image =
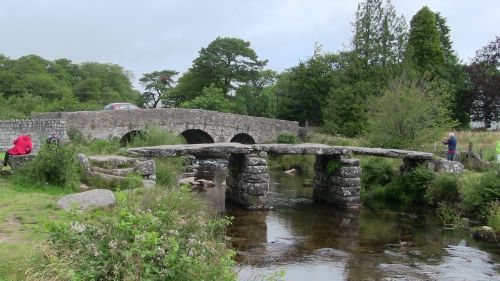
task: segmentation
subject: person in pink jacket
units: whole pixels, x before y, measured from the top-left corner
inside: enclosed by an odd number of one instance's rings
[[[3,166],[7,166],[8,162],[9,156],[14,155],[21,155],[28,154],[32,152],[32,143],[31,139],[29,135],[22,135],[15,139],[13,143],[15,147],[10,148],[5,155]]]

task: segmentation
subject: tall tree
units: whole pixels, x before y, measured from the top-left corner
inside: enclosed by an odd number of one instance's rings
[[[467,67],[467,71],[471,84],[471,94],[473,98],[472,109],[472,119],[478,121],[484,121],[486,128],[490,127],[491,121],[500,121],[500,37],[496,35],[496,38],[488,44],[476,52],[476,55],[471,64]]]
[[[365,0],[359,4],[355,15],[354,30],[354,35],[352,40],[353,50],[367,65],[388,65],[400,62],[403,58],[407,37],[407,29],[406,22],[403,16],[398,16],[390,0],[385,1],[381,0]]]
[[[411,20],[407,54],[421,72],[426,72],[439,73],[444,65],[445,59],[441,36],[436,19],[436,14],[430,10],[427,6],[425,6],[415,14]],[[443,36],[443,40],[447,41]]]
[[[339,70],[339,55],[327,54],[325,55],[317,55],[309,59],[305,62],[301,62],[298,66],[293,67],[281,74],[278,80],[276,89],[277,101],[279,105],[277,114],[279,118],[299,121],[302,125],[307,121],[314,125],[320,125],[323,123],[322,110],[326,102],[327,97],[331,88],[337,83]]]
[[[144,74],[139,80],[142,85],[144,86],[145,90],[142,95],[142,103],[146,106],[150,108],[157,108],[162,100],[163,107],[171,107],[175,104],[175,100],[169,95],[175,83],[174,77],[179,73],[173,70],[163,70]]]
[[[240,85],[254,79],[267,63],[266,59],[260,61],[255,51],[250,46],[250,42],[235,38],[224,38],[218,37],[205,48],[200,49],[199,55],[193,62],[193,66],[179,79],[179,83],[175,90],[175,95],[179,96],[181,100],[189,100],[201,94],[203,89],[213,84],[218,88],[223,90],[224,95],[233,95]]]

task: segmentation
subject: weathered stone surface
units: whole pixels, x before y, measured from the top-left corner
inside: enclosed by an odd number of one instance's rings
[[[156,173],[156,169],[155,162],[154,160],[145,160],[147,161],[143,161],[139,162],[138,167],[137,169],[140,174],[144,176],[157,174]]]
[[[79,187],[79,191],[83,192],[86,191],[90,190],[91,188],[85,184],[80,184]]]
[[[135,168],[131,168],[111,169],[106,169],[98,167],[92,167],[91,166],[90,171],[105,174],[123,177],[134,172],[135,172]]]
[[[261,196],[266,195],[268,190],[269,190],[269,183],[257,183],[241,182],[239,188],[240,186],[241,191],[250,195],[255,196]]]
[[[256,174],[245,173],[241,173],[239,178],[244,182],[259,183],[268,183],[270,180],[270,176],[268,173]]]
[[[346,167],[342,167],[335,172],[334,175],[339,177],[348,178],[357,178],[361,177],[361,167],[357,166],[350,166]]]
[[[61,208],[66,210],[70,210],[73,206],[80,210],[87,210],[93,208],[98,208],[109,207],[113,206],[116,202],[115,196],[111,191],[103,189],[96,189],[80,193],[72,194],[65,196],[58,200],[57,205]]]
[[[334,177],[333,176],[332,181],[335,186],[344,187],[351,187],[355,186],[357,187],[361,186],[361,182],[360,178],[346,178],[338,177]]]
[[[199,179],[197,180],[196,180],[201,186],[209,188],[213,187],[216,185],[213,182],[213,181],[203,179]]]
[[[363,155],[377,156],[393,158],[419,159],[422,160],[432,160],[434,157],[432,153],[420,152],[416,151],[412,151],[393,149],[372,148],[360,147],[345,147],[354,154]]]
[[[267,203],[267,196],[255,196],[247,194],[247,193],[232,189],[226,189],[226,198],[230,201],[250,211],[265,211],[269,210]]]
[[[94,163],[99,164],[101,163],[113,165],[117,167],[128,164],[135,165],[139,164],[139,160],[136,158],[132,158],[123,156],[113,155],[100,155],[98,156],[89,156],[88,158],[92,164]]]
[[[195,180],[195,177],[186,177],[188,178],[183,178],[178,181],[179,184],[182,185],[184,184],[195,185],[199,183]]]
[[[343,166],[360,166],[360,161],[359,159],[349,158],[342,158],[341,157],[340,162],[342,165]]]
[[[12,170],[15,170],[19,168],[27,163],[32,161],[36,158],[36,154],[32,153],[33,154],[19,155],[12,155],[9,157],[8,164],[11,166]]]
[[[163,108],[159,109],[137,110],[111,110],[70,112],[32,113],[32,119],[55,119],[59,122],[66,122],[63,128],[70,129],[80,132],[85,137],[100,139],[109,139],[115,137],[121,138],[133,131],[143,131],[149,126],[154,125],[163,130],[179,135],[188,130],[202,130],[212,137],[215,142],[230,142],[235,135],[242,133],[247,134],[257,143],[269,142],[277,137],[281,132],[288,132],[298,136],[298,122],[217,112],[197,109],[171,108]],[[43,141],[51,132],[48,128],[42,139]],[[12,144],[10,140],[6,145]]]
[[[466,170],[465,169],[463,164],[457,161],[449,161],[445,159],[439,158],[428,162],[428,166],[431,171],[442,173],[462,173]]]
[[[81,166],[85,169],[89,169],[90,167],[90,162],[88,158],[85,154],[78,154],[77,157],[77,159]]]
[[[234,153],[239,154],[250,154],[253,150],[252,146],[236,143],[209,143],[207,144],[199,144],[177,145],[167,145],[146,147],[132,148],[128,149],[128,152],[139,155],[149,157],[155,157],[162,156],[166,157],[188,155],[193,155],[191,154],[199,155],[224,154],[230,154]]]
[[[244,161],[244,165],[247,166],[267,166],[267,160],[263,158],[255,157],[245,157]]]
[[[292,169],[284,171],[285,174],[294,175],[298,172],[295,170],[297,169],[293,168]]]
[[[90,176],[98,177],[106,181],[107,182],[123,182],[125,179],[125,177],[121,176],[117,176],[103,173],[90,171],[91,172],[88,172]]]
[[[245,173],[257,174],[268,173],[268,169],[267,166],[248,166],[243,168]]]
[[[341,155],[349,153],[349,150],[345,147],[328,146],[328,145],[309,143],[304,143],[302,144],[259,144],[254,146],[256,150],[263,151],[273,154],[303,154],[326,155]]]

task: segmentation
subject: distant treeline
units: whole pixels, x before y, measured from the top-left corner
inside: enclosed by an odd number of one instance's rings
[[[75,64],[67,59],[60,59],[53,61],[46,60],[38,56],[32,55],[25,56],[18,59],[11,59],[0,54],[0,101],[2,109],[0,113],[0,119],[28,118],[31,112],[89,110],[102,109],[106,103],[123,101],[136,102],[140,99],[140,93],[132,88],[129,74],[121,67],[117,65],[91,62],[79,64]]]

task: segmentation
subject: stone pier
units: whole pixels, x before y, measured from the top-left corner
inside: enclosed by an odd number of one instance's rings
[[[258,211],[263,210],[268,210],[266,195],[269,189],[269,185],[270,177],[267,165],[266,155],[265,151],[258,154],[231,154],[229,158],[228,169],[228,173],[226,179],[227,188],[226,193],[226,199],[248,210],[254,210]]]
[[[359,208],[360,204],[360,196],[361,182],[360,178],[361,174],[361,169],[359,159],[349,159],[339,155],[317,155],[315,165],[315,183],[313,193],[313,199],[318,202],[324,202],[346,208]]]

